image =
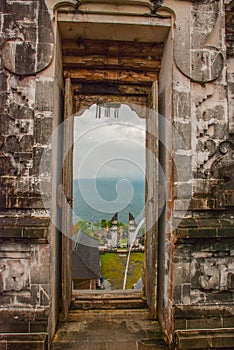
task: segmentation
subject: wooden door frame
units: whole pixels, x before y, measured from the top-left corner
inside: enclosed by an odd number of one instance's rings
[[[155,217],[151,218],[154,223],[153,227],[148,230],[146,242],[144,282],[144,291],[153,317],[156,317],[157,303],[157,258],[158,254],[157,235],[157,214],[155,211]],[[72,165],[73,159],[72,148],[73,136],[69,135],[72,129],[70,122],[73,126],[73,112],[79,112],[74,110],[73,104],[74,94],[74,90],[72,87],[72,82],[70,77],[66,77],[65,102],[65,121],[69,120],[68,124],[65,123],[64,138],[64,153],[70,157],[65,156],[63,167],[63,186],[65,197],[69,202],[69,197],[72,197],[72,181],[71,176],[73,177]],[[63,234],[62,241],[62,319],[66,319],[69,311],[72,295],[71,255],[72,249],[72,241],[69,237],[69,235]],[[158,81],[156,80],[152,82],[151,95],[151,102],[145,102],[145,109],[150,118],[155,119],[155,127],[157,124],[157,89]],[[63,220],[63,232],[69,231],[69,226],[71,232],[71,222],[69,224],[68,220],[71,220],[65,211],[62,216]],[[155,186],[155,182],[153,185],[154,198],[156,199],[154,208],[157,209],[157,195]],[[152,276],[146,272],[150,270],[150,266],[154,266],[154,278],[152,282]],[[152,206],[151,202],[152,198],[149,198],[146,208]],[[151,144],[156,140],[155,135],[151,135]],[[146,148],[150,147],[147,138],[147,129],[146,132]],[[150,134],[155,133],[155,129],[151,127]],[[125,104],[131,105],[131,102],[124,101]],[[146,225],[151,226],[151,223],[147,224],[147,218],[145,214],[146,221]],[[153,250],[152,241],[156,248]],[[116,99],[121,102],[121,97]],[[67,204],[62,207],[66,208]],[[155,154],[155,150],[154,148],[153,154]],[[152,114],[152,107],[154,111]],[[156,152],[158,152],[157,147],[156,148]]]

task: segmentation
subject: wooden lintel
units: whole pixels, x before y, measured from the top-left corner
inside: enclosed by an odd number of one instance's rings
[[[145,59],[138,57],[116,57],[94,56],[63,56],[63,64],[65,68],[71,67],[82,68],[87,68],[91,67],[95,69],[101,69],[99,68],[110,69],[132,69],[142,71],[158,71],[160,67],[160,61],[150,57]]]
[[[63,55],[86,56],[99,55],[109,57],[144,57],[142,58],[154,57],[155,60],[160,60],[162,56],[163,50],[163,43],[149,43],[121,41],[89,40],[63,40],[62,45]]]
[[[132,109],[136,111],[139,117],[141,117],[145,118],[146,114],[146,110],[147,98],[143,96],[126,96],[128,95],[123,96],[109,95],[104,96],[96,95],[91,96],[83,95],[77,95],[79,96],[74,96],[74,109],[76,114],[77,112],[80,116],[83,112],[83,111],[91,106],[95,103],[100,102],[109,102],[126,104],[130,105]]]
[[[142,96],[146,96],[150,93],[151,86],[147,84],[148,85],[140,84],[141,85],[134,84],[112,83],[106,82],[102,83],[98,82],[96,83],[90,82],[92,83],[88,83],[84,82],[86,83],[73,84],[73,91],[74,95],[84,94],[87,95],[92,95],[97,93],[101,95],[121,95]]]
[[[73,80],[78,81],[98,81],[102,82],[106,81],[113,82],[119,82],[135,84],[140,83],[147,83],[151,84],[153,82],[157,80],[158,76],[157,72],[153,73],[154,72],[140,72],[128,70],[127,71],[111,70],[98,70],[76,69],[72,69],[66,70],[65,68],[64,73],[65,77],[69,77]]]

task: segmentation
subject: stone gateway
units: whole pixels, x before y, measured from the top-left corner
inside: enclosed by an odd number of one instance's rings
[[[234,81],[234,0],[160,0],[66,0],[1,0],[0,9],[0,243],[0,349],[30,349],[41,350],[66,348],[77,349],[161,349],[152,339],[145,341],[139,340],[139,333],[130,332],[143,314],[126,312],[130,305],[139,309],[143,304],[151,321],[147,336],[161,332],[161,339],[169,349],[234,349]],[[77,337],[66,343],[56,344],[56,331],[61,333],[61,325],[75,317],[71,309],[81,305],[84,295],[74,296],[72,290],[72,174],[73,116],[81,114],[94,103],[118,105],[124,103],[146,120],[146,187],[145,220],[146,224],[145,257],[141,303],[134,302],[136,295],[102,296],[107,309],[116,308],[124,323],[130,317],[127,328],[132,335],[130,340],[116,338],[114,347],[108,346],[108,337],[97,344],[76,328]],[[84,313],[89,319],[97,317],[96,305],[100,296],[87,294],[83,305],[93,303],[89,311]],[[116,321],[114,314],[107,319]]]

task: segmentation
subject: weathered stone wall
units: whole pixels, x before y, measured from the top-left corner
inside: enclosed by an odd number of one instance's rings
[[[225,7],[221,1],[201,1],[197,2],[183,1],[172,6],[176,16],[175,29],[173,83],[173,106],[172,119],[176,128],[183,136],[184,142],[175,137],[174,172],[174,235],[167,234],[164,246],[165,257],[164,268],[164,307],[168,304],[162,320],[169,339],[175,331],[175,340],[178,348],[190,348],[190,341],[194,336],[191,330],[196,329],[209,329],[212,338],[212,329],[231,327],[233,320],[233,249],[234,245],[233,234],[233,147],[230,118],[233,103],[231,90],[233,85],[229,82],[229,93],[227,93],[227,80],[231,81],[230,73],[226,76],[227,68],[225,34]],[[224,346],[231,346],[232,339],[226,342],[224,332],[220,330]],[[185,335],[176,330],[187,330],[187,341],[179,341]],[[228,45],[229,58],[231,41]],[[199,343],[199,331],[196,338]]]
[[[172,106],[172,90],[173,68],[173,30],[172,28],[164,45],[164,51],[161,63],[161,68],[159,78],[159,114],[163,117],[159,119],[159,161],[165,175],[165,183],[163,183],[163,179],[159,179],[160,186],[165,186],[165,192],[162,190],[162,196],[167,195],[166,204],[159,217],[158,234],[159,239],[158,268],[158,318],[163,329],[166,329],[169,334],[173,332],[173,315],[171,311],[173,303],[172,293],[170,291],[170,287],[172,283],[171,268],[170,264],[173,247],[173,236],[170,231],[170,223],[173,212],[173,187],[172,183],[173,175],[173,154],[172,152],[173,146],[171,129],[167,126],[171,124]],[[159,210],[162,210],[162,208],[159,203]],[[161,205],[164,205],[163,200]],[[167,122],[165,123],[164,117]]]
[[[50,221],[51,180],[50,147],[47,143],[52,131],[54,114],[54,81],[52,77],[41,77],[37,74],[50,65],[53,59],[54,41],[50,16],[44,1],[10,1],[2,0],[0,6],[1,52],[0,75],[0,140],[0,183],[1,187],[0,198],[0,224],[1,228],[0,263],[1,267],[0,278],[0,311],[1,315],[0,332],[47,333],[51,304],[51,278]],[[46,174],[40,168],[41,156],[45,151],[47,164]],[[47,341],[45,336],[40,339],[42,346]],[[32,349],[34,344],[32,339]]]
[[[159,157],[167,179],[167,204],[159,223],[159,258],[158,313],[163,330],[171,343],[175,340],[177,348],[187,348],[190,340],[195,338],[198,343],[204,329],[209,329],[209,339],[213,339],[212,328],[220,331],[223,346],[232,346],[233,337],[225,337],[225,329],[233,327],[233,293],[234,289],[233,242],[233,208],[234,204],[233,183],[234,151],[233,141],[234,127],[234,106],[233,1],[210,0],[192,1],[166,0],[158,2],[140,1],[136,11],[134,1],[128,1],[127,7],[99,5],[98,10],[131,13],[157,16],[157,7],[161,4],[168,8],[161,11],[172,15],[172,29],[165,45],[159,84],[159,110],[175,127],[184,138],[173,137],[169,129],[159,124],[160,137],[170,140],[167,150],[159,148]],[[58,31],[53,34],[51,17],[53,6],[60,1],[48,0],[50,14],[44,0],[14,1],[2,0],[0,6],[0,44],[1,50],[0,73],[0,234],[0,332],[38,333],[53,334],[58,317],[60,297],[60,235],[50,219],[56,212],[55,221],[61,218],[56,199],[57,188],[61,181],[61,160],[57,157],[64,147],[59,139],[52,149],[46,142],[63,118],[63,82],[60,40]],[[83,1],[80,5],[87,11],[94,11],[92,2]],[[46,155],[44,165],[41,169],[41,155]],[[40,338],[42,348],[46,343],[45,338]],[[78,2],[70,0],[74,10]]]

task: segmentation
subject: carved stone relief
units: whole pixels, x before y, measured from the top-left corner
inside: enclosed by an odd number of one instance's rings
[[[201,263],[200,266],[200,276],[199,281],[201,288],[206,290],[215,289],[219,289],[220,287],[220,272],[218,268],[212,263]]]
[[[141,0],[136,0],[138,1],[133,0],[117,1],[112,2],[110,1],[104,2],[101,0],[96,0],[92,1],[88,0],[79,0],[75,2],[73,1],[75,0],[70,0],[69,2],[65,1],[61,1],[56,5],[67,5],[67,3],[71,4],[72,5],[77,9],[79,9],[79,11],[87,11],[91,13],[92,13],[95,7],[95,12],[106,12],[111,11],[112,13],[116,12],[125,13],[132,13],[136,14],[141,13],[150,13],[151,6],[151,2],[157,2],[159,1]]]
[[[2,1],[0,13],[4,13],[3,31],[2,32],[0,41],[0,45],[2,52],[2,65],[11,72],[18,75],[32,75],[44,69],[50,64],[53,57],[54,44],[53,43],[53,35],[50,17],[46,6],[44,0],[37,1],[17,2],[9,2],[5,0]]]
[[[0,271],[0,278],[1,280],[0,285],[1,289],[0,292],[13,291],[19,291],[27,289],[29,286],[29,261],[26,259],[1,259]]]
[[[195,2],[192,3],[192,11],[189,10],[186,17],[177,20],[176,25],[175,50],[174,54],[176,63],[181,72],[192,80],[194,81],[203,83],[215,80],[219,77],[223,69],[223,55],[219,47],[214,47],[212,40],[212,32],[216,30],[216,26],[218,26],[219,10],[219,1],[199,1],[199,3]]]
[[[20,304],[41,305],[45,306],[49,305],[49,256],[48,245],[39,245],[16,243],[12,245],[12,243],[6,243],[0,247],[0,304],[4,300],[8,300],[8,304]]]
[[[213,189],[213,190],[218,198],[217,206],[221,207],[225,207],[234,206],[234,180],[233,176],[234,170],[234,145],[232,141],[228,140],[221,142],[218,148],[218,157],[213,163],[211,167],[210,174],[211,178],[219,179],[218,186]]]
[[[231,256],[227,257],[228,252],[219,252],[225,256],[223,257],[215,257],[213,252],[207,252],[203,253],[210,257],[201,257],[202,253],[200,253],[200,257],[197,257],[192,260],[192,265],[196,267],[191,269],[192,275],[192,283],[191,287],[195,289],[200,288],[206,291],[219,290],[219,291],[232,290],[234,289],[233,283],[232,283],[234,275],[234,265],[233,260]],[[199,253],[195,253],[195,255],[199,255]]]
[[[27,290],[29,287],[30,258],[30,254],[28,250],[24,251],[20,246],[17,246],[17,251],[10,249],[5,248],[5,249],[0,251],[0,292],[16,291]]]

